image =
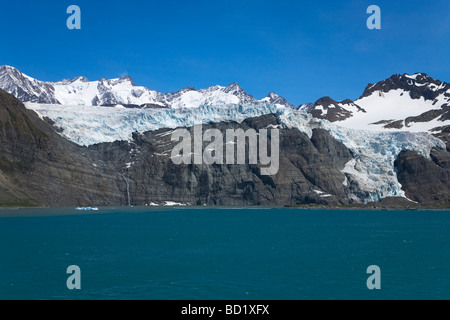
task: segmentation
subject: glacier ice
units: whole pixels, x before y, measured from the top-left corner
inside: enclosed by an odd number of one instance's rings
[[[367,131],[338,127],[324,120],[322,126],[329,131],[335,138],[343,143],[352,153],[354,158],[348,163],[342,171],[350,180],[357,183],[360,190],[366,193],[364,202],[377,201],[387,197],[406,197],[401,185],[398,181],[394,163],[400,152],[406,150],[411,150],[415,151],[429,159],[431,149],[435,147],[441,148],[445,148],[445,144],[439,139],[425,132],[421,133],[403,131],[401,132],[381,132]],[[353,195],[354,199],[361,198],[361,196]]]
[[[48,105],[32,103],[26,103],[27,107],[35,111],[42,117],[47,117],[53,120],[56,126],[63,128],[62,135],[68,139],[78,144],[87,146],[104,142],[112,142],[118,140],[130,140],[133,132],[142,132],[166,128],[189,127],[196,124],[226,121],[235,121],[239,123],[248,118],[269,114],[275,114],[281,123],[287,128],[296,128],[305,133],[311,138],[313,128],[322,128],[330,132],[334,138],[341,142],[351,151],[353,158],[342,170],[346,177],[342,184],[350,186],[355,184],[358,188],[349,189],[349,197],[356,202],[362,202],[378,201],[383,198],[394,196],[406,197],[398,181],[394,166],[395,159],[402,150],[413,150],[429,158],[432,147],[445,148],[444,142],[427,133],[406,132],[387,132],[367,131],[340,127],[326,120],[314,119],[309,113],[267,103],[243,105],[232,104],[216,107],[206,105],[193,109],[130,109],[109,107]]]

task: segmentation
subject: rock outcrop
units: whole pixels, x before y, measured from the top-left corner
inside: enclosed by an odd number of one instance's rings
[[[85,205],[93,204],[100,205],[120,204],[124,202],[123,195],[115,184],[115,180],[104,171],[95,167],[86,149],[68,141],[57,134],[54,128],[48,123],[40,119],[36,113],[26,109],[20,101],[0,89],[0,205],[37,205],[60,206]]]
[[[345,177],[341,170],[352,157],[348,149],[341,143],[337,141],[325,130],[315,129],[311,138],[296,129],[280,129],[280,165],[278,174],[271,176],[261,175],[260,166],[248,164],[242,165],[193,165],[175,165],[170,158],[171,151],[177,142],[171,142],[171,130],[165,129],[142,134],[134,134],[132,143],[126,142],[103,143],[88,148],[108,166],[118,172],[123,172],[123,179],[128,181],[132,204],[162,203],[167,200],[195,205],[293,205],[305,203],[337,204],[347,204],[347,189],[343,184]],[[278,125],[277,119],[273,114],[249,119],[240,124],[232,122],[204,125],[202,130],[217,129],[224,133],[226,129],[259,129]],[[191,135],[194,130],[190,127]]]
[[[445,150],[433,149],[431,153],[431,159],[427,159],[413,151],[404,151],[400,153],[395,163],[396,168],[399,181],[402,185],[407,197],[412,200],[421,203],[444,202],[450,202],[450,153]]]

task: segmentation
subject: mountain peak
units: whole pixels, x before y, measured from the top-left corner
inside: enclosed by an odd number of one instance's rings
[[[73,79],[73,81],[89,82],[88,78],[87,78],[83,76],[80,76]]]
[[[23,76],[26,76],[17,69],[11,66],[5,65],[2,66],[0,66],[0,76],[11,75],[15,75],[15,78]],[[30,79],[32,78],[27,77]]]
[[[425,73],[418,72],[420,73],[416,73],[410,74],[405,73],[400,77],[405,77],[410,79],[425,78],[433,79]]]
[[[272,99],[281,97],[276,93],[272,91],[273,92],[270,92],[267,96],[267,98],[272,98]]]
[[[334,105],[338,103],[337,101],[328,96],[324,97],[323,97],[317,100],[314,105],[316,106],[321,105],[319,106],[327,107],[331,105]]]
[[[39,81],[35,79],[21,72],[21,71],[14,67],[8,65],[4,65],[0,67],[0,76],[10,75],[9,76],[9,77],[12,81],[18,83],[16,82],[30,81],[32,82]]]
[[[409,93],[412,99],[418,99],[423,98],[426,100],[434,100],[436,97],[450,89],[450,85],[435,79],[429,76],[425,73],[417,73],[410,75],[405,73],[404,75],[397,74],[375,84],[369,84],[366,88],[360,99],[367,97],[378,91],[384,93],[394,90],[402,90]]]
[[[72,79],[64,79],[55,83],[56,84],[68,85],[77,82],[75,81],[79,81],[85,83],[89,82],[89,81],[86,77],[82,76],[79,76]]]
[[[226,87],[240,87],[240,86],[238,82],[234,82],[230,84]]]
[[[0,67],[0,88],[13,95],[21,101],[26,102],[44,103],[53,104],[58,104],[58,100],[53,95],[52,89],[51,85],[41,82],[24,74],[14,67],[5,65]]]
[[[191,91],[196,91],[195,87],[193,86],[189,86],[187,87],[182,89],[176,92],[177,93],[183,93]]]
[[[132,86],[135,86],[135,84],[132,78],[128,75],[122,77],[118,80],[121,80],[121,82],[127,82],[131,83]]]
[[[233,91],[244,91],[237,82],[234,82],[230,84],[225,88],[225,92],[228,92],[226,93]]]
[[[180,97],[187,92],[193,91],[197,91],[196,90],[194,86],[188,86],[188,87],[181,89],[175,92],[171,92],[166,94],[166,97],[170,100],[175,99],[178,97]]]
[[[271,104],[282,105],[289,108],[296,109],[296,107],[290,103],[284,98],[276,93],[272,91],[262,100]]]
[[[135,86],[135,84],[131,77],[127,75],[122,77],[113,79],[103,78],[102,78],[98,81],[103,85],[114,86],[118,84],[124,84],[122,83],[128,84],[133,87]]]
[[[4,65],[0,66],[0,72],[11,71],[18,71],[17,69],[11,66],[7,65]]]

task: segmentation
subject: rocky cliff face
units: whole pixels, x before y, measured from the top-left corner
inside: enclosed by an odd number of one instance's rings
[[[350,204],[356,200],[351,195],[359,194],[359,187],[341,171],[353,157],[348,148],[323,129],[313,129],[311,137],[296,129],[280,129],[280,161],[278,174],[271,176],[261,175],[261,165],[244,164],[240,165],[175,165],[170,158],[172,149],[178,142],[171,141],[172,129],[162,129],[141,134],[134,133],[131,141],[119,141],[83,147],[70,142],[58,134],[50,119],[42,119],[32,111],[26,109],[22,103],[12,96],[0,90],[0,205],[86,206],[163,204],[168,201],[194,205],[291,205],[306,204],[341,205]],[[449,202],[450,186],[448,175],[450,155],[446,150],[434,149],[430,161],[411,151],[402,152],[396,162],[398,177],[408,198],[420,202]],[[250,118],[239,124],[234,122],[222,122],[203,125],[203,130],[217,129],[224,133],[226,129],[264,129],[279,126],[278,118],[270,114],[254,118]],[[194,128],[188,128],[192,135]]]
[[[92,146],[88,148],[110,168],[123,173],[123,179],[129,182],[130,195],[132,204],[162,203],[168,200],[196,205],[292,205],[306,203],[339,204],[350,203],[346,196],[348,189],[343,184],[345,177],[341,170],[352,157],[349,151],[344,145],[337,141],[325,130],[315,129],[311,138],[296,129],[280,129],[280,165],[278,174],[274,176],[262,176],[259,165],[175,165],[170,158],[171,151],[176,143],[171,141],[171,130],[164,129],[139,135],[135,134],[131,143],[125,142],[106,143]],[[234,123],[223,123],[204,125],[202,130],[217,129],[224,133],[226,129],[259,129],[278,124],[275,116],[267,115],[257,118],[249,119],[240,124]]]
[[[431,153],[431,159],[427,159],[413,151],[405,151],[401,152],[396,161],[395,165],[398,171],[398,178],[404,189],[408,198],[421,203],[428,203],[437,202],[448,203],[450,200],[450,153],[445,150],[433,149]]]
[[[123,202],[123,195],[118,189],[113,178],[100,168],[96,168],[85,149],[70,142],[58,135],[52,125],[42,120],[32,111],[26,109],[20,101],[0,89],[0,205],[42,205],[61,206],[84,205],[92,204],[101,205],[118,204]]]
[[[86,148],[69,142],[57,134],[51,124],[42,120],[33,112],[26,109],[18,100],[4,92],[0,92],[0,148],[1,152],[0,171],[1,200],[3,204],[63,205],[139,205],[169,201],[199,205],[288,205],[306,203],[336,204],[347,203],[346,188],[342,183],[346,178],[340,171],[351,158],[351,154],[345,146],[335,140],[325,130],[315,129],[312,138],[297,130],[283,129],[280,136],[280,169],[276,176],[262,176],[258,165],[175,165],[170,158],[170,153],[176,142],[171,141],[170,130],[164,129],[143,134],[134,134],[131,142],[121,141],[96,145]],[[246,120],[242,124],[224,123],[205,125],[204,130],[215,128],[220,130],[233,129],[266,128],[270,125],[277,126],[277,118],[271,115]]]

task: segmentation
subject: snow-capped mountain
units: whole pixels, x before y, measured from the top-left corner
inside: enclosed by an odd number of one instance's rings
[[[282,97],[274,93],[270,93],[265,99],[258,100],[244,91],[236,82],[225,87],[216,85],[205,89],[197,90],[191,86],[177,92],[164,94],[142,86],[136,86],[129,76],[116,79],[101,79],[97,81],[90,81],[84,77],[80,77],[54,82],[45,82],[34,79],[9,66],[1,66],[0,71],[0,88],[13,95],[23,102],[30,102],[46,104],[57,104],[75,106],[113,106],[120,105],[131,108],[195,108],[205,105],[246,104],[256,104],[264,102],[290,107],[294,107]]]
[[[396,75],[375,84],[369,84],[360,98],[354,101],[348,100],[338,102],[328,97],[318,100],[313,107],[305,110],[317,118],[325,119],[347,128],[381,131],[387,130],[392,131],[427,132],[439,135],[450,127],[450,84],[434,79],[423,73]]]
[[[0,71],[0,88],[13,95],[23,102],[69,106],[123,106],[127,108],[170,108],[174,109],[185,108],[196,108],[206,105],[215,107],[233,104],[238,105],[250,105],[271,104],[299,110],[310,113],[313,117],[330,121],[347,128],[377,131],[396,131],[427,132],[440,136],[450,130],[450,84],[437,80],[423,73],[396,75],[375,84],[369,84],[360,98],[354,101],[349,99],[338,102],[329,97],[321,98],[313,104],[309,103],[296,107],[284,98],[273,92],[269,93],[265,98],[258,100],[243,90],[236,82],[225,87],[217,85],[198,90],[193,87],[188,87],[173,93],[166,94],[141,86],[137,86],[129,76],[116,79],[101,79],[97,81],[89,81],[85,76],[54,82],[45,82],[34,79],[9,66],[1,66]]]
[[[0,66],[0,88],[13,95],[21,101],[24,102],[29,102],[44,103],[57,104],[58,100],[54,97],[55,93],[54,87],[50,84],[41,82],[25,75],[13,67],[5,66]]]
[[[266,102],[270,104],[279,105],[281,105],[289,108],[296,109],[296,107],[289,102],[284,98],[280,96],[274,92],[270,92],[267,97],[261,100],[262,102]]]
[[[357,101],[347,100],[338,102],[328,97],[320,99],[314,104],[306,104],[296,108],[283,98],[272,92],[264,99],[258,100],[248,94],[235,82],[226,87],[216,86],[198,90],[191,86],[174,93],[165,94],[135,85],[130,77],[115,79],[103,79],[92,82],[83,77],[55,82],[42,82],[25,75],[13,68],[2,66],[0,70],[0,87],[24,102],[27,108],[35,111],[46,122],[52,124],[60,135],[79,145],[102,149],[101,143],[132,145],[135,138],[142,134],[159,130],[168,130],[180,127],[190,127],[199,123],[209,124],[230,121],[242,123],[247,119],[274,114],[278,126],[283,130],[295,129],[312,140],[314,130],[323,130],[348,149],[352,158],[338,169],[343,175],[342,180],[335,182],[349,189],[349,199],[356,202],[376,201],[388,197],[407,197],[396,173],[395,161],[404,150],[414,151],[427,159],[431,159],[433,149],[447,153],[445,143],[450,140],[450,85],[423,74],[407,75],[397,75],[376,84],[370,84]],[[446,168],[445,156],[438,164]],[[301,167],[306,164],[298,159],[294,161]],[[123,165],[129,169],[130,160]],[[325,150],[329,150],[329,145],[324,142]],[[169,154],[167,149],[161,154]],[[309,153],[307,158],[315,158]],[[294,138],[292,144],[297,146]]]

